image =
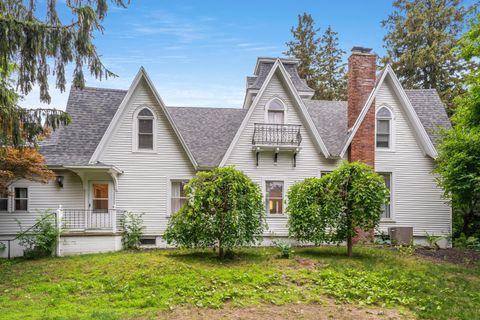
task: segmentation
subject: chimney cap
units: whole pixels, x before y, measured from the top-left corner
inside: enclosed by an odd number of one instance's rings
[[[358,53],[367,54],[371,54],[372,52],[372,48],[368,48],[359,46],[354,46],[351,51],[353,52],[351,53]]]

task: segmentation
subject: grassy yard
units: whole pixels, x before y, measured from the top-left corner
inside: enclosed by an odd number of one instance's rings
[[[33,261],[0,261],[0,319],[7,319],[91,319],[146,318],[167,317],[180,310],[199,310],[205,312],[216,309],[232,308],[238,310],[266,306],[279,307],[283,305],[302,306],[318,306],[319,311],[326,302],[333,301],[341,305],[365,308],[394,308],[399,316],[435,319],[480,319],[480,267],[467,268],[444,263],[432,262],[417,257],[405,256],[389,250],[356,247],[352,258],[344,257],[345,248],[324,247],[296,249],[294,257],[288,260],[278,259],[276,249],[246,249],[239,251],[234,259],[222,262],[217,260],[210,251],[186,251],[182,250],[164,251],[123,252],[62,258],[52,258]]]

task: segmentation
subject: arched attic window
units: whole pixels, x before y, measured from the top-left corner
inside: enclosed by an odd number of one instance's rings
[[[137,115],[138,127],[138,150],[153,150],[154,146],[154,116],[151,110],[147,108],[143,108]]]
[[[376,148],[382,148],[387,149],[391,148],[392,140],[392,125],[393,115],[390,109],[384,106],[383,106],[376,112]]]
[[[267,122],[273,124],[284,124],[285,118],[285,105],[282,100],[278,99],[279,98],[275,98],[268,102],[267,107]]]

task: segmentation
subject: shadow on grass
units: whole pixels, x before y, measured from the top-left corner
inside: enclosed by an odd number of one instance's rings
[[[181,262],[206,264],[213,265],[227,265],[249,263],[261,263],[273,257],[273,255],[269,250],[262,248],[243,248],[234,250],[223,258],[218,257],[218,251],[214,251],[211,249],[180,249],[169,251],[165,256]]]
[[[354,248],[352,257],[348,257],[346,247],[336,246],[319,246],[321,247],[316,247],[298,248],[296,251],[296,255],[309,258],[340,262],[339,261],[349,262],[348,261],[360,262],[366,264],[383,264],[387,261],[393,259],[390,255],[374,251],[380,249],[376,249],[361,247]]]

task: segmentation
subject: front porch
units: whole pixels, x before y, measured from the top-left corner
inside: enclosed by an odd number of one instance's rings
[[[99,209],[65,209],[60,207],[57,211],[57,216],[60,217],[60,227],[62,231],[62,234],[85,233],[110,233],[115,234],[120,231],[120,222],[123,215],[123,210],[111,209],[97,210]]]

